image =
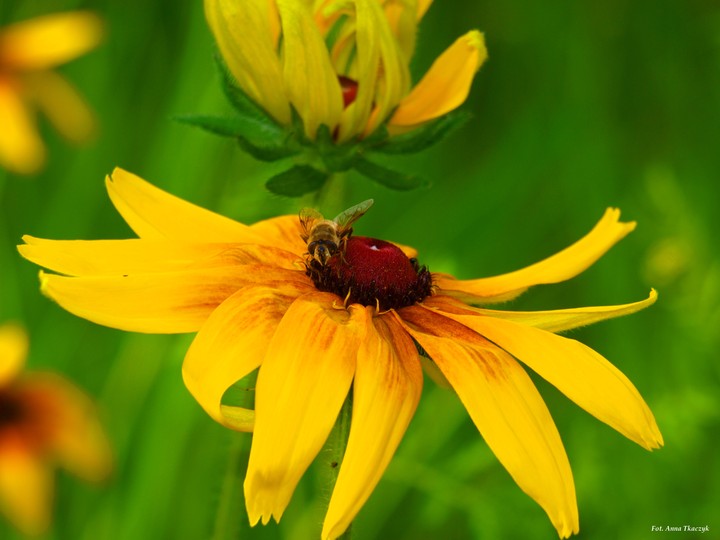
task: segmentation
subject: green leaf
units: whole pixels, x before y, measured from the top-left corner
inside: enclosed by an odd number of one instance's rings
[[[422,187],[426,187],[430,184],[426,180],[418,176],[399,172],[387,168],[358,156],[354,164],[356,170],[365,176],[389,188],[404,191],[415,189]]]
[[[376,146],[372,145],[368,150],[381,153],[392,154],[406,154],[419,152],[443,140],[463,126],[473,115],[465,111],[454,111],[427,125],[413,130],[408,133],[391,137]]]
[[[328,179],[329,174],[307,165],[297,165],[269,179],[266,184],[267,189],[276,194],[289,197],[298,197],[319,190]]]

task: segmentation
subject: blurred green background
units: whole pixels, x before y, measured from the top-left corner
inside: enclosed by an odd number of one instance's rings
[[[720,323],[720,150],[720,5],[714,0],[607,0],[603,2],[449,0],[433,4],[423,23],[413,70],[417,78],[455,37],[476,26],[486,33],[490,58],[477,77],[466,107],[475,118],[450,140],[421,155],[394,162],[394,168],[420,172],[433,181],[430,189],[398,194],[356,175],[347,178],[347,202],[373,197],[376,205],[356,227],[357,232],[414,245],[429,268],[471,278],[514,270],[552,254],[587,233],[608,205],[622,208],[624,219],[638,221],[638,229],[583,275],[565,284],[536,288],[510,305],[517,309],[542,309],[623,303],[644,298],[651,286],[661,293],[657,304],[644,312],[572,333],[616,364],[634,382],[654,411],[667,445],[649,454],[582,411],[549,385],[534,377],[557,423],[575,473],[582,539],[686,538],[691,534],[651,533],[651,525],[709,525],[705,538],[720,538],[720,364],[717,360]],[[102,47],[60,69],[81,90],[97,113],[102,131],[92,145],[72,149],[43,123],[43,135],[49,146],[49,161],[43,173],[26,179],[0,172],[0,320],[20,320],[31,333],[30,369],[51,369],[66,374],[97,399],[116,454],[116,473],[104,487],[90,486],[59,472],[53,540],[222,539],[216,523],[232,523],[237,538],[308,539],[318,538],[328,491],[316,467],[305,476],[279,526],[248,528],[241,496],[241,480],[251,436],[227,431],[207,417],[183,386],[179,367],[191,336],[133,335],[97,326],[68,314],[38,293],[37,267],[19,258],[14,247],[23,234],[62,239],[128,238],[131,234],[106,197],[102,178],[119,165],[184,198],[245,222],[297,211],[302,203],[268,194],[263,181],[283,166],[262,164],[240,153],[232,142],[173,122],[173,114],[227,112],[212,59],[213,44],[199,0],[0,0],[0,25],[44,13],[80,8],[94,9],[105,18],[108,33]],[[502,539],[557,538],[543,511],[517,487],[486,446],[456,397],[428,381],[420,407],[393,462],[354,525],[357,539]],[[18,537],[0,517],[0,539]]]

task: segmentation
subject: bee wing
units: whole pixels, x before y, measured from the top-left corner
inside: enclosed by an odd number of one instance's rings
[[[302,238],[305,242],[309,238],[310,232],[317,221],[324,219],[322,214],[313,208],[305,207],[300,210],[299,215],[300,223],[303,231],[301,235]]]
[[[342,212],[332,220],[338,225],[338,232],[339,236],[343,236],[346,231],[351,228],[352,224],[360,218],[373,205],[374,201],[372,198],[353,206]]]

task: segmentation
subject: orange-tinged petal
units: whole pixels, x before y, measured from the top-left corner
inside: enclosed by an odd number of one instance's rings
[[[50,471],[38,456],[33,455],[27,448],[15,445],[11,448],[0,448],[0,509],[17,528],[27,535],[39,535],[46,531],[50,524],[53,481]]]
[[[400,103],[390,121],[389,126],[414,126],[439,117],[459,107],[467,98],[475,74],[488,57],[483,34],[474,30],[457,39],[433,64],[427,73]]]
[[[556,387],[578,405],[600,420],[635,442],[649,450],[657,448],[664,443],[652,413],[637,390],[625,375],[598,353],[580,342],[545,331],[508,320],[482,316],[445,315],[474,330],[520,360]]]
[[[204,269],[120,276],[69,277],[40,273],[42,292],[54,300],[67,311],[96,323],[128,331],[151,333],[173,333],[196,332],[222,302],[242,287],[261,283],[279,290],[292,289],[310,283],[304,272],[279,269],[262,265],[244,265]]]
[[[262,239],[247,226],[178,198],[152,185],[139,177],[117,167],[106,180],[106,184],[110,198],[118,211],[137,235],[145,239],[169,239],[204,242],[211,240],[215,242],[237,242],[264,243]]]
[[[562,538],[578,532],[579,522],[573,478],[563,445],[549,411],[528,375],[514,359],[464,326],[424,308],[412,306],[401,310],[399,315],[413,337],[433,359],[454,388],[486,442],[520,487],[544,509]]]
[[[98,45],[102,38],[102,22],[98,16],[89,12],[78,11],[43,16],[14,24],[0,31],[0,64],[7,68],[26,70],[36,70],[49,68],[64,63],[84,54]]]
[[[205,0],[205,14],[219,48],[230,71],[243,91],[281,124],[288,125],[291,121],[290,105],[284,91],[282,68],[276,49],[276,28],[272,20],[273,11],[268,0]]]
[[[418,0],[417,5],[417,17],[418,21],[422,19],[427,11],[431,5],[433,0]]]
[[[0,166],[21,174],[31,174],[37,172],[45,162],[45,149],[37,131],[34,119],[14,88],[0,78],[0,118],[2,118],[2,129],[0,129]]]
[[[194,269],[203,269],[251,264],[263,264],[292,270],[297,268],[298,256],[277,248],[252,244],[184,242],[180,241],[132,239],[118,240],[47,240],[24,235],[23,240],[27,243],[17,247],[21,255],[32,262],[61,274],[80,276],[118,276],[141,273],[156,273]]]
[[[293,0],[276,0],[280,15],[283,33],[283,70],[286,92],[303,122],[307,136],[314,140],[319,125],[329,126],[331,133],[339,122],[344,107],[342,94],[337,76],[331,63],[326,45],[314,22],[308,6]]]
[[[423,378],[416,348],[411,338],[398,322],[390,315],[373,318],[374,308],[366,307],[359,310],[367,331],[358,351],[356,372],[353,384],[353,407],[351,427],[347,446],[329,506],[322,533],[322,539],[335,539],[345,531],[377,485],[402,438],[419,402]]]
[[[320,450],[331,430],[349,390],[353,378],[364,320],[356,315],[334,306],[336,296],[326,293],[313,293],[300,298],[293,303],[278,326],[259,371],[256,387],[256,420],[245,485],[245,495],[250,524],[267,523],[271,518],[280,519],[300,478]]]
[[[403,53],[404,57],[407,62],[411,59],[415,49],[417,29],[417,24],[420,17],[419,12],[422,8],[416,0],[396,0],[387,2],[383,6],[385,14],[399,47]]]
[[[438,296],[430,297],[423,302],[426,307],[437,308],[445,312],[461,315],[477,315],[501,318],[555,333],[593,324],[597,322],[631,314],[646,308],[655,303],[658,294],[652,289],[647,299],[632,303],[620,305],[541,311],[506,311],[477,308],[466,305],[450,297]]]
[[[256,286],[241,289],[224,301],[210,316],[200,329],[185,357],[183,368],[183,377],[186,386],[198,402],[213,419],[228,427],[242,431],[252,431],[252,425],[242,424],[238,426],[233,417],[226,417],[221,407],[222,396],[229,387],[260,366],[276,328],[292,301],[292,296],[284,295],[271,288]]]
[[[602,218],[587,235],[567,248],[535,264],[513,272],[496,276],[471,280],[456,280],[450,276],[438,274],[434,275],[434,282],[438,289],[438,294],[447,294],[469,303],[490,303],[506,301],[518,296],[533,285],[556,283],[567,280],[581,273],[594,263],[612,247],[635,228],[635,222],[624,223],[619,221],[620,211],[614,208],[608,208]]]
[[[112,457],[109,443],[99,420],[97,410],[88,396],[62,377],[49,373],[35,373],[21,382],[19,390],[28,401],[44,406],[43,415],[52,420],[46,448],[61,465],[78,476],[87,480],[96,482],[107,478],[112,468]]]
[[[77,91],[65,78],[51,71],[43,71],[24,78],[26,90],[40,110],[44,113],[59,132],[68,140],[75,143],[81,143],[88,140],[95,134],[96,126],[94,115],[84,100]]]
[[[26,359],[28,348],[28,340],[27,335],[23,329],[18,325],[10,323],[0,326],[0,389],[16,378],[17,374],[22,370]]]

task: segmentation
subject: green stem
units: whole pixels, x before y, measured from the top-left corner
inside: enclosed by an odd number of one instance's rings
[[[351,390],[346,399],[342,407],[330,440],[329,464],[331,488],[328,492],[331,492],[337,480],[340,468],[347,445],[349,437],[352,415],[353,399]],[[343,534],[338,537],[338,540],[347,540],[351,539],[352,534],[351,530],[352,526],[350,524]]]
[[[345,189],[344,185],[345,175],[340,173],[336,173],[331,175],[320,189],[313,196],[313,205],[326,212],[333,212],[338,213],[342,211],[346,208],[345,202]]]
[[[244,507],[242,491],[241,472],[243,465],[247,460],[248,437],[232,432],[232,440],[228,455],[228,459],[215,518],[212,540],[234,540],[240,537],[242,516],[239,509]]]

